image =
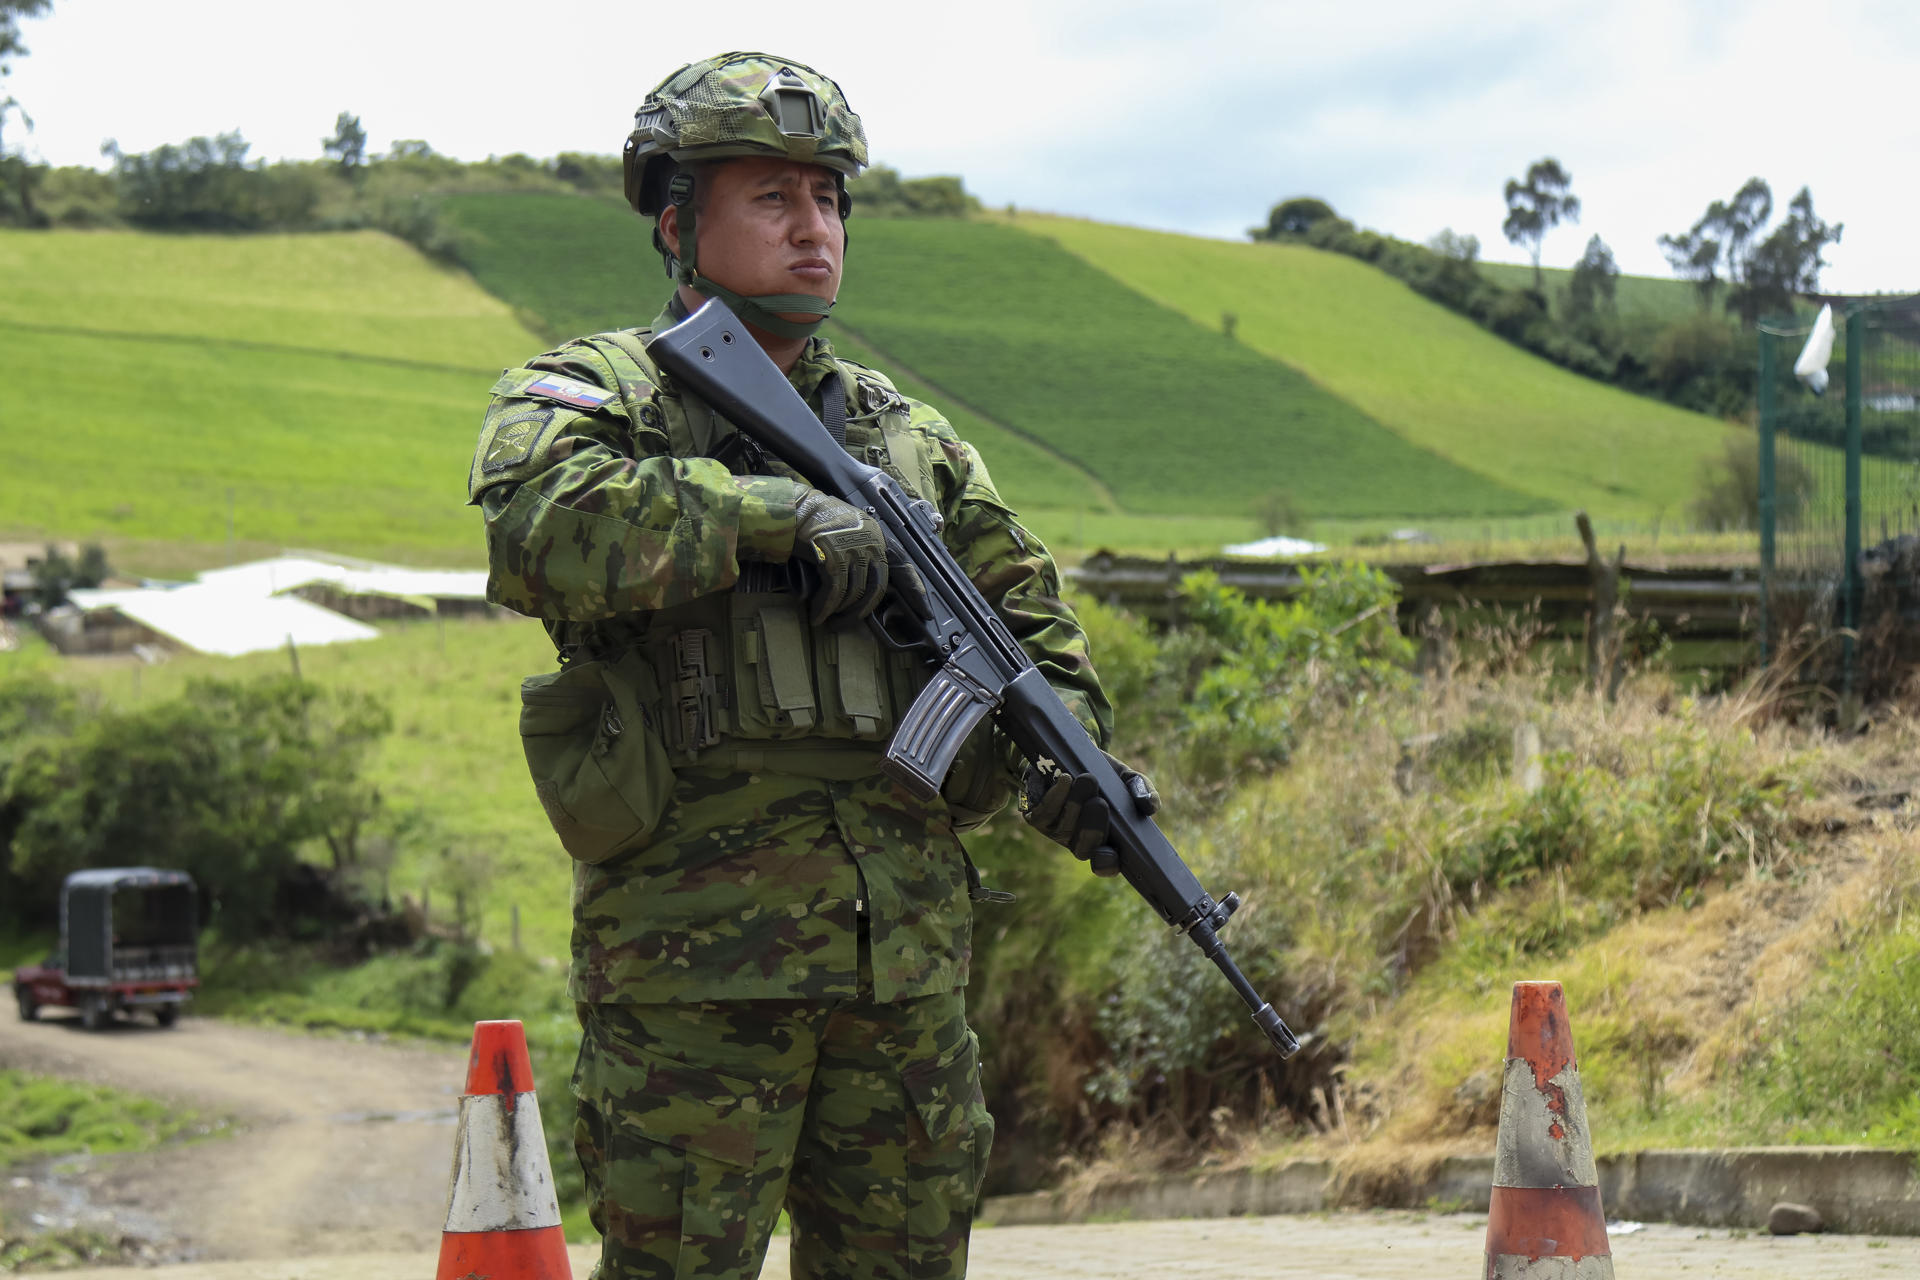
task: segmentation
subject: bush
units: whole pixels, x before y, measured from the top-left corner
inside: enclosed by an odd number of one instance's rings
[[[884,165],[874,165],[847,184],[859,214],[865,217],[964,217],[979,210],[979,201],[966,192],[961,177],[946,175],[904,180],[896,169]]]
[[[1699,411],[1729,417],[1744,410],[1750,402],[1755,372],[1751,344],[1741,341],[1738,332],[1723,318],[1699,311],[1663,327],[1652,341],[1647,360],[1649,388],[1671,402]]]
[[[1690,508],[1697,527],[1717,531],[1755,529],[1759,526],[1759,469],[1757,437],[1744,433],[1727,441],[1721,458],[1702,460],[1698,492]],[[1815,492],[1815,479],[1802,457],[1789,451],[1775,451],[1775,528],[1783,532],[1799,528]]]
[[[0,761],[0,845],[17,891],[13,904],[22,924],[39,927],[57,910],[59,887],[67,874],[81,868],[147,863],[188,871],[201,887],[203,918],[236,936],[293,928],[306,909],[322,910],[327,902],[288,899],[303,846],[332,843],[336,868],[351,860],[355,835],[380,809],[379,797],[359,776],[366,751],[391,728],[385,709],[364,694],[324,689],[290,677],[274,677],[250,683],[196,679],[179,699],[131,710],[93,708],[76,715],[74,704],[25,687],[0,685],[0,710],[40,729]]]

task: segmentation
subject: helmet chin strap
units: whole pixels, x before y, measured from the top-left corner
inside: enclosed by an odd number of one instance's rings
[[[780,294],[746,297],[698,273],[697,266],[697,233],[692,174],[682,169],[669,183],[669,197],[676,209],[680,243],[683,252],[677,256],[667,252],[667,267],[678,283],[704,295],[722,300],[742,321],[780,337],[799,340],[813,336],[824,323],[835,302],[806,294]],[[778,313],[797,313],[816,316],[808,321],[793,321]]]

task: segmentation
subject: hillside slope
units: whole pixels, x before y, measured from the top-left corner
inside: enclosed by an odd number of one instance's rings
[[[1585,507],[1600,515],[1632,517],[1679,514],[1694,493],[1702,460],[1719,454],[1730,429],[1718,422],[1579,378],[1498,339],[1362,262],[1300,246],[1234,243],[1023,213],[1018,224],[1048,237],[1142,293],[1205,324],[1217,323],[1223,311],[1237,314],[1239,339],[1261,353],[1287,362],[1412,442],[1560,507]]]
[[[310,546],[411,561],[476,562],[481,548],[462,485],[487,388],[502,366],[516,362],[542,343],[463,273],[434,265],[400,242],[379,233],[185,237],[116,232],[0,232],[0,327],[11,353],[8,393],[0,402],[0,432],[9,444],[8,465],[0,469],[0,530],[26,535],[222,544],[231,496],[235,536],[242,542]]]
[[[902,220],[858,226],[841,304],[847,323],[922,374],[1043,439],[1099,477],[1128,509],[1150,512],[1251,508],[1262,495],[1283,490],[1314,516],[1511,514],[1539,509],[1541,504],[1415,447],[1294,371],[1142,296],[1038,237],[993,223]]]
[[[1517,514],[1546,506],[1408,443],[1284,365],[1230,342],[1096,271],[1042,238],[987,223],[946,220],[855,220],[842,297],[831,329],[856,357],[871,356],[910,391],[940,405],[986,456],[1003,491],[1025,511],[1123,511],[1148,517],[1229,517],[1244,538],[1257,500],[1281,490],[1312,515],[1360,516]],[[635,277],[627,246],[642,242],[631,222],[603,204],[561,197],[503,195],[452,197],[444,206],[461,230],[477,278],[512,305],[533,313],[556,335],[647,322],[665,293],[659,277]]]

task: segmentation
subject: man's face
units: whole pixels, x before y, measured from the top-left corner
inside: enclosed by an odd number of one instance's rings
[[[699,238],[697,263],[700,273],[746,297],[794,293],[834,300],[841,280],[845,230],[838,214],[838,189],[831,169],[775,158],[734,159],[704,170],[696,230]],[[662,229],[671,247],[678,246],[677,212],[670,207]]]

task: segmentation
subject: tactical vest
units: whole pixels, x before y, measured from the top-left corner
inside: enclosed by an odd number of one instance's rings
[[[575,664],[596,666],[614,696],[609,713],[620,727],[603,722],[591,756],[634,752],[633,744],[610,741],[627,730],[619,708],[638,713],[666,751],[620,764],[617,771],[653,773],[657,792],[662,768],[784,773],[844,781],[878,774],[883,746],[933,671],[922,655],[887,647],[864,620],[812,624],[805,584],[794,564],[748,561],[733,589],[707,594],[680,605],[600,622],[548,624],[564,661],[561,673],[527,682],[523,699],[561,699]],[[718,457],[737,473],[796,475],[697,399],[675,393],[645,354],[646,330],[605,333],[584,340],[613,366],[628,421],[665,434],[673,457]],[[855,458],[886,471],[914,494],[940,506],[931,437],[909,430],[910,408],[881,374],[835,361],[846,395],[845,447]],[[960,830],[983,823],[1012,796],[1002,746],[984,724],[957,761],[942,792]],[[641,814],[640,828],[651,829],[660,814]],[[562,816],[543,793],[563,840]]]

